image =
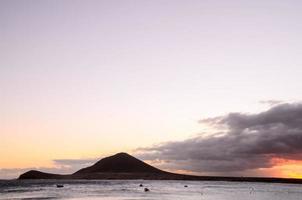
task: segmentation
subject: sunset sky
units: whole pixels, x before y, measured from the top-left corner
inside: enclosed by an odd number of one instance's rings
[[[177,172],[207,175],[262,176],[289,177],[302,178],[302,36],[302,0],[296,0],[151,0],[26,0],[0,0],[0,178],[15,178],[26,170],[35,168],[49,172],[68,173],[90,164],[101,158],[121,151],[130,153],[162,169]]]

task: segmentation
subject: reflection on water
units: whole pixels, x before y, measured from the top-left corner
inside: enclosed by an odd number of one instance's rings
[[[0,200],[5,199],[22,199],[26,200],[41,199],[70,199],[68,200],[84,199],[95,200],[93,199],[120,200],[193,200],[199,199],[202,200],[231,200],[235,199],[240,200],[272,200],[293,200],[302,199],[302,185],[286,184],[250,183],[222,182],[188,181],[158,181],[136,180],[114,180],[92,181],[74,180],[70,181],[54,180],[23,180],[21,181],[16,180],[12,181],[0,181]],[[63,184],[64,188],[57,188],[56,184]],[[143,189],[147,188],[151,191],[145,192]],[[139,186],[143,183],[143,187]]]

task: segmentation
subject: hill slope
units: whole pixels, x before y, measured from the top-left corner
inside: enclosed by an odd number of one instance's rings
[[[20,179],[60,179],[64,178],[64,175],[60,175],[56,174],[46,173],[35,170],[31,170],[27,172],[24,172],[26,173],[20,175],[19,178]]]

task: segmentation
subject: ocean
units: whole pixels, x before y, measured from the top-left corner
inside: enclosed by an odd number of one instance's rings
[[[54,199],[59,199],[78,200],[78,199],[91,200],[153,200],[239,200],[302,200],[302,185],[294,184],[266,183],[229,182],[211,181],[171,181],[164,180],[160,181],[138,180],[61,180],[4,180],[0,182],[0,200],[8,199],[17,200]],[[57,188],[57,184],[65,185],[61,188]],[[147,188],[151,191],[145,192],[143,188]],[[139,187],[141,183],[143,186]]]

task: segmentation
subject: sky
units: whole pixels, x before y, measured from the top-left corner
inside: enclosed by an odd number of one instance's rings
[[[84,0],[0,0],[0,178],[15,178],[22,172],[33,168],[59,173],[68,173],[94,162],[100,158],[122,151],[131,153],[146,161],[168,171],[210,175],[269,176],[302,178],[302,151],[293,141],[301,141],[302,133],[301,127],[302,71],[302,23],[302,2],[298,0],[231,0],[227,1],[209,0],[156,0],[152,1],[142,0]],[[275,120],[276,115],[285,116]],[[258,150],[259,144],[264,149]]]

